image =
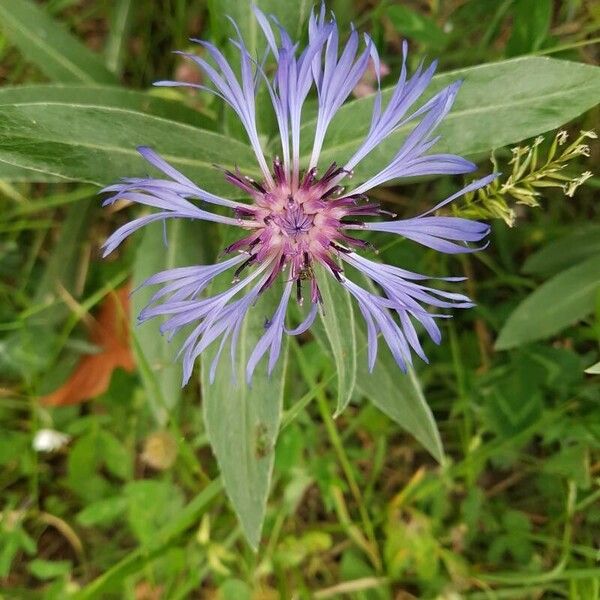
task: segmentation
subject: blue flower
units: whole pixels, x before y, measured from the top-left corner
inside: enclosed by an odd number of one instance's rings
[[[442,337],[436,319],[447,315],[433,314],[427,308],[466,308],[473,305],[465,295],[435,289],[426,284],[429,277],[367,259],[358,252],[370,245],[352,235],[356,230],[393,233],[443,253],[471,252],[480,248],[467,245],[484,239],[490,228],[485,224],[457,217],[435,216],[436,211],[464,194],[489,184],[494,175],[479,179],[443,201],[429,211],[407,219],[398,219],[366,198],[370,190],[395,178],[440,174],[465,174],[477,168],[469,161],[456,155],[428,153],[437,141],[435,130],[451,109],[461,82],[451,84],[415,109],[431,80],[437,64],[418,68],[412,76],[407,76],[405,43],[399,81],[384,107],[379,82],[381,70],[376,47],[367,35],[362,43],[355,29],[341,48],[335,18],[327,19],[324,8],[310,16],[307,47],[300,49],[276,21],[255,8],[255,15],[277,67],[271,80],[249,53],[239,32],[234,44],[239,54],[239,78],[220,51],[207,41],[193,40],[203,47],[206,58],[182,52],[200,68],[213,87],[162,80],[155,85],[193,87],[217,95],[236,112],[245,130],[263,176],[259,183],[238,172],[225,171],[225,178],[248,196],[248,203],[221,198],[199,187],[147,147],[138,148],[143,158],[167,176],[163,179],[126,179],[103,190],[111,193],[105,204],[125,199],[158,209],[155,213],[136,219],[116,230],[105,243],[105,255],[113,251],[129,235],[149,223],[174,218],[197,219],[236,226],[246,233],[224,251],[230,257],[215,265],[200,265],[168,270],[150,277],[144,285],[163,285],[140,315],[140,321],[166,316],[160,331],[172,335],[184,328],[190,332],[183,346],[183,384],[189,380],[196,359],[211,343],[220,343],[209,373],[212,381],[223,349],[229,343],[233,361],[243,319],[259,297],[281,276],[284,283],[281,299],[250,356],[245,370],[248,383],[261,359],[268,353],[269,374],[278,360],[284,335],[297,335],[309,329],[319,310],[321,297],[313,266],[320,263],[355,299],[367,326],[369,368],[374,368],[380,333],[400,367],[405,371],[413,353],[427,361],[414,326],[418,321],[436,344]],[[369,131],[359,148],[343,166],[327,165],[319,177],[317,167],[329,124],[371,63],[379,80]],[[410,122],[412,129],[390,162],[376,175],[353,186],[347,183],[352,170],[388,136]],[[274,157],[271,169],[261,145],[256,118],[256,92],[259,85],[266,85],[278,125],[281,143],[281,157]],[[316,88],[318,112],[310,163],[303,165],[300,160],[301,115],[304,103],[312,88]],[[297,303],[310,302],[303,322],[292,330],[286,326],[286,312],[294,289]],[[233,271],[232,284],[227,290],[211,296],[203,294],[213,280],[227,271]],[[346,266],[350,266],[378,285],[367,290],[347,277]],[[229,217],[209,210],[213,204],[229,210]]]

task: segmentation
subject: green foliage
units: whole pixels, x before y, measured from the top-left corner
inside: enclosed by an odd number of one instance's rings
[[[523,265],[523,272],[534,275],[553,275],[585,260],[595,255],[600,255],[600,225],[588,224],[579,225],[576,230],[542,247],[537,251],[528,256]]]
[[[3,31],[28,59],[35,64],[52,80],[68,83],[115,83],[115,77],[103,64],[100,59],[75,37],[70,34],[61,23],[53,20],[46,11],[31,0],[13,0],[10,5],[4,4],[0,8],[0,19]]]
[[[212,353],[201,364],[200,380],[181,390],[176,339],[169,345],[153,322],[134,329],[135,373],[115,372],[108,392],[84,405],[50,408],[38,398],[63,383],[81,354],[98,351],[88,340],[88,324],[102,298],[129,279],[132,288],[158,269],[212,261],[225,245],[216,226],[169,222],[165,249],[160,226],[131,238],[114,261],[99,261],[99,247],[109,231],[139,212],[125,206],[114,212],[94,210],[96,187],[153,170],[136,155],[136,145],[151,145],[210,192],[236,194],[213,163],[257,175],[255,161],[237,121],[208,97],[177,90],[145,90],[152,78],[193,77],[169,51],[186,47],[188,36],[208,38],[222,46],[234,32],[224,15],[233,15],[259,59],[262,55],[250,2],[103,2],[14,0],[0,4],[0,75],[10,84],[0,88],[0,527],[0,597],[63,600],[218,597],[224,599],[342,597],[352,600],[389,600],[398,597],[475,599],[549,597],[589,600],[600,597],[597,543],[600,520],[598,507],[600,284],[595,175],[582,182],[579,172],[598,172],[596,146],[588,148],[577,132],[597,128],[596,105],[600,88],[599,68],[589,65],[600,16],[584,3],[517,0],[382,3],[332,2],[339,21],[371,32],[391,73],[383,83],[386,100],[397,77],[401,38],[408,37],[410,73],[424,56],[441,60],[431,93],[459,77],[465,81],[436,150],[469,155],[485,165],[492,150],[504,176],[458,208],[461,215],[506,220],[496,222],[489,249],[458,262],[395,239],[379,249],[387,262],[432,275],[468,274],[465,290],[478,306],[443,323],[444,343],[425,342],[430,361],[402,374],[383,344],[372,375],[366,365],[366,334],[357,307],[338,285],[324,286],[324,325],[292,341],[294,353],[267,378],[265,359],[258,365],[252,387],[245,387],[243,368],[251,344],[276,306],[277,294],[263,297],[244,326],[234,382],[226,349],[213,386],[207,382]],[[342,108],[328,133],[323,161],[342,163],[369,128],[372,98],[359,98]],[[374,191],[373,198],[399,214],[414,215],[459,184],[445,179]],[[312,4],[261,0],[258,4],[299,35]],[[408,131],[403,126],[354,175],[366,177],[389,160]],[[33,449],[34,436],[46,427],[67,434],[65,445],[47,453]],[[172,444],[170,461],[150,461],[153,440],[165,438]],[[259,102],[261,130],[274,136],[265,90]],[[562,132],[547,146],[531,138],[560,127],[570,132],[571,145]],[[303,134],[315,128],[313,98],[305,105]],[[143,289],[132,296],[132,320],[149,296]],[[503,146],[520,144],[512,156]]]
[[[358,347],[363,349],[357,360],[357,389],[379,409],[420,442],[436,460],[441,462],[443,458],[442,443],[435,420],[427,403],[415,370],[411,366],[406,374],[399,374],[397,365],[389,350],[383,347],[379,349],[379,356],[372,373],[367,372],[366,337],[365,327],[361,324],[358,328]]]
[[[223,180],[221,172],[214,168],[215,163],[226,168],[237,166],[252,174],[256,169],[252,151],[246,145],[216,133],[126,108],[110,106],[77,104],[70,102],[19,102],[0,106],[0,162],[68,180],[76,180],[102,185],[125,176],[144,176],[148,171],[147,164],[135,150],[138,145],[150,145],[174,166],[189,176],[197,179],[216,193],[232,194],[232,187]],[[64,128],[65,122],[70,122],[70,127]]]
[[[500,333],[496,345],[496,349],[506,349],[551,336],[591,313],[595,305],[600,287],[600,256],[596,255],[554,276],[525,298],[511,314]]]
[[[260,297],[246,317],[239,331],[238,351],[235,357],[235,370],[231,366],[228,348],[224,350],[222,360],[216,370],[214,383],[210,384],[210,371],[219,346],[209,348],[203,356],[201,382],[202,388],[204,425],[223,478],[224,485],[247,539],[254,549],[258,548],[272,476],[274,461],[274,448],[280,425],[287,358],[287,340],[283,340],[280,358],[271,375],[267,375],[268,352],[257,366],[250,386],[246,382],[246,364],[258,340],[264,333],[266,320],[272,316],[279,303],[278,294],[267,294]],[[228,286],[230,282],[224,281],[218,285]]]
[[[323,330],[320,336],[318,328],[316,335],[331,352],[334,360],[338,391],[337,400],[336,414],[340,414],[346,407],[350,401],[356,384],[357,364],[357,350],[358,352],[354,311],[350,295],[325,269],[319,266],[316,274],[323,300],[321,315]],[[322,341],[324,336],[328,342]]]
[[[170,414],[179,403],[182,393],[181,386],[182,372],[181,363],[174,358],[184,338],[177,336],[172,340],[160,334],[157,322],[140,324],[136,318],[156,291],[155,285],[138,289],[150,276],[164,270],[196,264],[207,264],[210,260],[208,238],[210,234],[208,227],[196,222],[183,220],[173,220],[166,224],[164,233],[167,245],[155,243],[163,237],[163,226],[159,223],[153,224],[146,229],[137,251],[132,273],[132,289],[136,290],[132,296],[131,319],[134,338],[134,352],[148,400],[159,425],[165,426]],[[188,242],[196,239],[195,243]]]
[[[435,21],[419,12],[403,5],[392,5],[387,7],[386,14],[397,32],[401,35],[412,39],[437,50],[441,50],[447,42],[448,37],[436,23]]]
[[[59,103],[69,103],[80,106],[101,106],[124,109],[149,114],[169,120],[209,129],[215,129],[215,122],[197,108],[192,108],[181,102],[170,98],[164,98],[154,93],[136,91],[116,86],[49,84],[10,86],[0,88],[0,105]]]
[[[566,143],[568,136],[567,131],[561,131],[555,137],[548,151],[545,161],[540,159],[540,146],[545,139],[540,135],[530,146],[512,148],[512,158],[508,164],[512,166],[512,172],[504,182],[499,176],[491,183],[475,192],[470,192],[465,195],[461,203],[454,206],[455,213],[468,218],[481,219],[503,219],[509,227],[514,225],[516,214],[514,209],[508,206],[508,198],[519,204],[531,207],[538,207],[542,189],[556,187],[563,189],[566,196],[573,197],[576,190],[593,175],[589,170],[576,177],[564,175],[564,170],[570,162],[581,156],[589,157],[591,150],[587,144],[582,143],[586,138],[595,140],[597,136],[593,131],[581,132],[577,139],[565,148],[557,155],[557,150]],[[492,155],[493,170],[498,172],[498,163]]]
[[[553,7],[553,0],[538,0],[532,4],[529,0],[514,0],[512,14],[514,23],[511,35],[507,43],[507,55],[512,56],[534,52],[542,47],[548,35],[551,23]]]
[[[34,282],[30,308],[35,309],[26,311],[17,320],[16,330],[0,342],[0,371],[6,378],[18,373],[33,384],[37,375],[47,371],[53,364],[60,339],[58,332],[68,312],[59,298],[61,288],[76,297],[79,295],[78,275],[79,259],[84,242],[84,237],[93,213],[88,191],[79,201],[78,205],[69,208],[63,222],[61,234],[53,247],[50,258],[41,277]]]
[[[539,57],[524,57],[517,59],[482,65],[436,75],[428,91],[429,97],[451,82],[461,78],[464,82],[452,110],[436,131],[442,137],[436,146],[436,152],[450,152],[462,155],[476,155],[520,141],[558,127],[596,105],[600,89],[600,68],[561,60]],[[325,164],[347,160],[358,147],[369,128],[373,100],[368,97],[349,102],[338,111],[328,131],[321,159]],[[362,161],[355,170],[355,177],[364,178],[378,172],[394,155],[413,124],[409,123],[400,127]],[[304,122],[302,129],[302,139],[306,145],[303,154],[306,160],[311,150],[309,145],[316,121]],[[393,90],[392,86],[383,90],[383,102],[389,99]]]

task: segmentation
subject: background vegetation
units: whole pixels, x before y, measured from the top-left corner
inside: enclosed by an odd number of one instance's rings
[[[190,157],[204,151],[173,127],[149,129],[142,117],[123,118],[109,108],[158,116],[238,137],[234,122],[210,98],[163,90],[144,93],[155,79],[198,77],[170,50],[189,48],[189,35],[222,41],[228,35],[223,13],[244,17],[242,2],[48,0],[40,3],[12,0],[0,4],[0,398],[0,598],[122,598],[142,600],[197,598],[350,598],[363,600],[423,598],[564,598],[586,600],[600,599],[600,392],[597,364],[600,338],[600,229],[596,196],[600,180],[592,175],[571,198],[560,188],[514,187],[458,207],[495,217],[491,245],[484,253],[451,259],[401,242],[380,247],[385,261],[425,272],[468,274],[467,290],[479,305],[445,323],[443,345],[426,347],[432,364],[418,367],[420,386],[395,371],[388,379],[360,380],[344,413],[332,420],[339,389],[333,356],[309,335],[291,346],[283,395],[284,409],[263,529],[251,503],[254,487],[238,488],[237,512],[248,499],[250,515],[240,524],[225,494],[203,421],[199,378],[181,392],[171,352],[151,324],[128,333],[126,312],[144,303],[137,295],[128,307],[127,289],[164,265],[189,264],[222,248],[221,232],[213,227],[173,226],[167,252],[160,242],[160,232],[136,236],[111,260],[100,260],[99,245],[137,209],[100,210],[96,184],[108,184],[127,167],[127,158],[103,153],[101,146],[147,143],[145,134],[165,137],[164,144],[187,144]],[[352,21],[373,35],[394,82],[403,38],[410,42],[412,70],[423,57],[439,57],[441,72],[520,56],[543,55],[593,65],[598,59],[600,5],[582,0],[421,0],[391,1],[335,0],[331,5],[344,28]],[[598,101],[598,72],[573,65],[544,72],[511,64],[492,74],[485,103],[498,102],[532,80],[539,91],[529,105],[462,121],[464,144],[488,172],[491,147],[476,144],[493,130],[507,144],[534,147],[525,138],[564,123],[571,143],[582,130],[598,129],[598,107],[568,121]],[[401,214],[414,214],[460,184],[446,179],[378,190],[374,195]],[[411,428],[408,409],[421,405],[421,388],[438,424],[445,453],[440,463],[396,423],[406,426],[440,459],[434,431]],[[591,149],[571,158],[562,173],[573,179],[584,171],[598,172],[599,145],[584,139]],[[497,147],[494,157],[507,178],[515,167],[510,150]],[[254,451],[272,456],[271,439],[259,429]],[[542,166],[555,136],[551,131],[538,148]],[[297,25],[299,3],[283,13]],[[218,187],[219,173],[198,173]],[[527,122],[537,101],[539,122]],[[259,543],[255,554],[243,535]],[[277,383],[263,393],[278,396]],[[102,105],[90,118],[89,105]],[[82,143],[86,134],[99,145]]]

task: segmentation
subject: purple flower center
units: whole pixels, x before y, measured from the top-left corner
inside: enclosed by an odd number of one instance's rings
[[[297,282],[297,300],[302,303],[302,282],[308,280],[311,287],[311,302],[319,302],[320,296],[313,269],[316,262],[325,265],[338,277],[342,270],[337,255],[368,246],[366,242],[346,234],[343,229],[349,222],[343,220],[351,216],[376,216],[383,213],[375,203],[365,204],[366,197],[362,195],[343,195],[344,189],[336,183],[347,173],[333,163],[319,180],[316,169],[309,169],[297,185],[290,182],[276,158],[273,169],[273,183],[259,183],[238,173],[226,172],[226,179],[249,194],[254,202],[236,211],[239,218],[244,218],[245,227],[252,230],[251,234],[228,247],[225,252],[246,251],[250,258],[238,269],[237,276],[250,264],[269,262],[273,271],[264,286],[270,286],[282,270],[289,267],[291,279]],[[360,225],[361,221],[352,220],[351,223]]]
[[[301,234],[305,234],[309,232],[313,226],[314,220],[314,215],[310,215],[305,213],[303,206],[295,201],[294,197],[291,194],[288,198],[288,204],[279,215],[273,216],[273,222],[280,227],[282,233],[289,237],[296,238]]]

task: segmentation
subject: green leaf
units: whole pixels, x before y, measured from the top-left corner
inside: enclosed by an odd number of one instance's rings
[[[219,586],[218,595],[219,600],[252,600],[252,590],[246,582],[238,579],[227,579]]]
[[[69,207],[58,237],[40,278],[30,305],[36,308],[29,316],[23,318],[21,328],[0,342],[0,372],[20,373],[27,380],[31,380],[37,373],[45,371],[54,357],[56,338],[55,332],[70,312],[60,297],[60,287],[76,297],[80,296],[77,287],[83,245],[86,243],[86,232],[93,213],[94,205],[90,200],[80,200],[77,204]]]
[[[546,459],[542,466],[542,471],[546,473],[555,474],[564,477],[565,479],[574,481],[581,489],[589,489],[591,476],[590,469],[590,463],[589,448],[583,443],[575,443],[563,446],[559,452]]]
[[[71,571],[72,565],[71,561],[67,560],[54,561],[50,561],[38,558],[31,561],[27,566],[30,573],[39,580],[47,580],[66,575]]]
[[[158,424],[165,425],[171,412],[178,404],[182,395],[181,384],[182,376],[180,360],[176,360],[176,354],[184,338],[177,336],[169,343],[167,336],[160,335],[158,321],[154,320],[141,324],[137,323],[137,317],[157,290],[157,286],[138,288],[147,278],[162,270],[207,263],[208,259],[207,237],[208,229],[203,223],[182,219],[174,219],[166,224],[167,248],[163,241],[163,225],[159,222],[146,227],[142,241],[138,248],[133,268],[133,288],[138,290],[132,295],[132,307],[131,314],[135,356],[150,406]]]
[[[110,487],[106,479],[98,473],[103,462],[103,448],[100,430],[94,428],[93,430],[76,440],[70,449],[67,462],[67,474],[66,483],[69,488],[87,502],[91,502],[100,497],[108,495]]]
[[[310,12],[315,3],[310,0],[301,0],[291,3],[285,3],[278,0],[209,0],[209,11],[211,18],[211,29],[222,41],[231,36],[233,29],[227,17],[231,17],[236,23],[239,28],[251,55],[255,55],[259,51],[265,47],[264,35],[252,11],[252,6],[255,5],[267,15],[274,15],[277,19],[286,29],[293,39],[298,39],[303,32]]]
[[[336,357],[336,366],[338,370],[338,386],[340,386],[340,372],[350,377],[357,390],[397,424],[417,439],[437,461],[442,462],[444,456],[441,438],[433,415],[424,397],[416,372],[411,368],[406,374],[402,372],[384,342],[380,340],[377,360],[372,373],[368,370],[366,325],[362,318],[351,319],[352,327],[348,326],[348,315],[342,319],[338,316],[345,312],[345,307],[351,300],[349,295],[343,287],[334,283],[324,289],[321,279],[332,279],[324,272],[319,283],[325,307],[325,326],[328,312],[334,313],[331,326],[342,330],[332,329],[338,337],[328,338],[318,325],[310,329],[322,347],[329,351],[336,343],[340,357],[339,364]],[[364,286],[376,291],[370,282],[365,281]],[[338,390],[338,414],[341,394]],[[328,304],[336,309],[327,311]],[[348,336],[348,329],[352,329],[352,336]],[[352,355],[344,360],[344,353]],[[326,300],[325,289],[329,295],[329,300]]]
[[[581,319],[593,310],[597,292],[600,288],[600,260],[595,256],[558,274],[543,284],[521,302],[508,318],[501,331],[495,346],[499,350],[509,349],[533,341],[549,337]]]
[[[597,104],[600,91],[600,68],[578,63],[541,57],[524,57],[516,59],[467,68],[435,76],[428,92],[428,97],[453,81],[463,78],[464,82],[452,110],[435,132],[442,137],[434,148],[435,152],[450,152],[460,155],[477,155],[528,138],[558,127]],[[343,164],[359,146],[369,129],[373,97],[351,101],[339,110],[328,132],[320,160],[320,165]],[[409,123],[392,134],[356,167],[354,180],[361,181],[380,171],[396,153],[413,124]],[[315,124],[314,119],[305,123],[302,129],[303,159],[309,161]],[[394,88],[384,90],[384,102],[389,100]]]
[[[125,486],[124,491],[128,506],[127,515],[128,522],[134,534],[141,544],[148,545],[154,541],[158,529],[165,523],[180,513],[184,506],[182,493],[178,487],[168,481],[150,480],[140,480],[130,482]]]
[[[88,584],[73,596],[78,600],[90,600],[105,597],[107,591],[112,590],[123,584],[124,579],[130,575],[138,572],[151,562],[155,557],[161,556],[176,544],[177,538],[190,528],[197,525],[201,517],[208,509],[212,501],[222,490],[220,479],[215,479],[208,484],[198,495],[183,508],[167,516],[163,522],[156,525],[152,536],[148,539],[148,543],[129,551],[125,557]]]
[[[576,230],[556,241],[545,246],[528,257],[523,266],[523,272],[531,274],[548,275],[556,273],[595,255],[600,258],[600,225],[591,224],[587,225],[578,225]]]
[[[512,7],[513,19],[513,29],[506,48],[508,57],[533,52],[541,48],[548,35],[552,19],[553,5],[552,0],[536,0],[532,2],[528,0],[515,0]]]
[[[600,375],[600,362],[598,362],[593,365],[585,369],[585,373],[591,374]]]
[[[434,417],[424,396],[416,371],[411,366],[406,373],[402,372],[385,343],[380,336],[378,350],[378,356],[373,371],[369,373],[367,354],[368,347],[365,321],[361,319],[357,325],[357,345],[359,349],[357,364],[357,386],[360,392],[385,414],[422,444],[429,453],[440,463],[445,459],[441,437]],[[363,277],[364,284],[373,294],[378,292],[371,281]]]
[[[48,174],[42,173],[3,162],[0,161],[0,180],[13,183],[36,182],[40,183],[55,182],[61,181],[61,178]]]
[[[111,525],[124,513],[127,507],[127,502],[125,498],[121,496],[116,496],[94,501],[88,505],[76,515],[76,521],[85,527],[90,527],[100,525]]]
[[[275,285],[262,295],[256,305],[250,308],[241,328],[236,356],[235,379],[230,364],[228,346],[224,349],[213,385],[209,381],[210,366],[218,348],[217,341],[203,353],[201,375],[204,420],[207,434],[219,465],[225,489],[237,515],[246,538],[254,550],[258,549],[272,475],[274,460],[274,448],[280,424],[287,357],[287,341],[283,341],[281,355],[271,377],[267,376],[264,358],[256,369],[250,386],[246,385],[245,370],[247,361],[256,343],[264,331],[265,319],[271,317],[279,304],[280,296]]]
[[[132,460],[129,452],[119,439],[113,434],[105,429],[99,432],[99,443],[102,449],[102,454],[107,470],[113,475],[121,479],[127,479],[131,477],[132,473]]]
[[[93,53],[61,24],[53,20],[44,9],[31,0],[10,0],[12,1],[0,3],[0,27],[12,43],[16,45],[26,58],[33,63],[52,80],[64,82],[112,83],[116,81],[115,76],[105,67],[100,58]]]
[[[48,84],[39,85],[8,86],[0,88],[0,105],[39,103],[62,103],[82,106],[86,105],[127,109],[197,126],[206,129],[214,129],[216,125],[215,121],[195,108],[188,107],[181,101],[164,98],[154,91],[150,92],[135,91],[115,86]]]
[[[397,4],[389,6],[386,10],[387,15],[397,32],[409,38],[433,47],[439,48],[444,46],[448,38],[439,26],[429,17],[406,6]]]
[[[120,74],[122,70],[123,58],[128,37],[127,35],[129,31],[132,19],[134,0],[117,0],[113,3],[111,14],[111,20],[108,37],[106,42],[104,51],[106,63],[108,68],[111,72]]]
[[[0,107],[0,162],[29,169],[45,175],[52,175],[63,179],[83,181],[102,185],[122,177],[146,176],[152,167],[137,154],[136,145],[147,145],[152,147],[174,166],[213,193],[236,194],[236,188],[225,182],[222,173],[214,164],[233,169],[237,164],[244,173],[256,174],[256,161],[252,150],[246,145],[213,132],[123,108],[86,105],[63,102],[24,102]]]
[[[35,102],[64,102],[82,105],[102,106],[129,109],[204,128],[210,130],[215,130],[216,123],[213,119],[197,110],[179,101],[164,98],[154,93],[140,92],[113,86],[101,86],[53,84],[10,86],[0,88],[0,105]],[[61,177],[0,162],[0,179],[15,182],[47,182],[60,181]]]
[[[372,372],[368,372],[367,353],[367,337],[364,323],[361,321],[357,326],[357,338],[359,350],[356,381],[359,392],[367,398],[380,410],[406,431],[417,439],[440,464],[444,458],[442,442],[434,417],[426,401],[417,374],[411,366],[406,374],[401,371],[383,340],[379,339],[378,357]]]
[[[323,301],[321,315],[321,320],[327,341],[323,346],[331,350],[336,369],[337,381],[337,403],[335,416],[339,415],[349,403],[356,384],[357,360],[357,350],[354,313],[350,295],[344,287],[336,281],[330,273],[323,267],[317,266],[315,270],[319,287]],[[315,328],[315,334],[319,337],[319,331]]]
[[[379,358],[369,379],[360,380],[357,387],[374,405],[423,445],[426,450],[441,464],[444,459],[444,452],[441,437],[434,417],[426,401],[417,375],[413,368],[409,368],[406,374],[400,371],[390,354],[389,358],[385,356]],[[389,354],[387,349],[381,353]]]

